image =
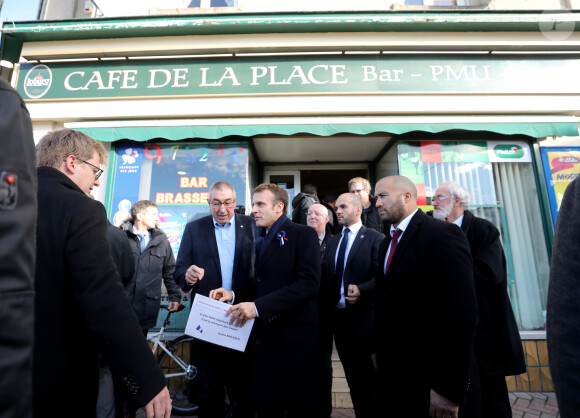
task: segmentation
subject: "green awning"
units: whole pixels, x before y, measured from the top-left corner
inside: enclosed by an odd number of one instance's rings
[[[484,131],[508,135],[519,134],[537,138],[552,136],[579,136],[576,118],[571,116],[545,116],[457,117],[446,116],[438,117],[410,117],[342,117],[284,118],[264,118],[196,120],[132,121],[67,123],[66,127],[79,130],[102,142],[112,142],[125,139],[136,141],[144,141],[160,138],[172,141],[193,138],[213,140],[229,136],[253,137],[259,135],[281,135],[310,134],[320,136],[331,136],[337,134],[350,134],[363,135],[375,133],[401,134],[414,131],[437,133],[451,130]]]

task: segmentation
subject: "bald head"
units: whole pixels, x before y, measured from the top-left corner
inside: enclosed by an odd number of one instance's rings
[[[308,208],[307,217],[307,225],[313,228],[317,233],[317,235],[321,235],[325,230],[327,222],[328,224],[329,218],[328,211],[326,207],[320,204],[313,204]]]
[[[391,176],[381,179],[376,185],[375,190],[375,194],[377,198],[376,205],[382,220],[387,222],[396,227],[400,222],[414,212],[417,208],[417,189],[411,180],[403,176]]]
[[[337,198],[336,205],[336,212],[338,221],[340,225],[348,227],[360,221],[363,208],[362,201],[358,194],[352,193],[344,193]]]
[[[382,182],[386,182],[393,189],[401,193],[410,193],[416,202],[417,196],[417,190],[415,185],[409,178],[402,176],[389,176],[381,179],[377,185]]]

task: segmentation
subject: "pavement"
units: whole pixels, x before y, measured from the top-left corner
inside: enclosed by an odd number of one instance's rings
[[[532,418],[536,417],[547,418],[552,418],[559,417],[557,402],[554,392],[510,392],[509,396],[512,407],[512,418]],[[334,409],[330,418],[355,418],[356,416],[353,409]],[[147,418],[143,408],[137,412],[137,418]],[[185,416],[185,418],[190,418],[197,417],[197,415]],[[177,415],[172,414],[170,418],[178,418]]]

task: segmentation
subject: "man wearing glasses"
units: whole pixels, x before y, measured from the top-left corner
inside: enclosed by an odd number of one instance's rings
[[[498,229],[488,220],[476,216],[467,209],[471,196],[468,190],[456,182],[447,182],[439,186],[432,201],[434,207],[433,216],[460,226],[470,245],[473,261],[475,287],[478,304],[478,322],[474,348],[479,377],[482,411],[482,418],[503,418],[512,416],[505,376],[517,375],[525,372],[526,368],[521,340],[508,294],[506,261]]]
[[[99,350],[103,352],[110,365],[140,405],[146,405],[147,417],[169,417],[171,410],[171,402],[165,379],[138,325],[136,316],[123,290],[106,235],[107,219],[103,205],[89,196],[94,187],[99,187],[100,165],[105,162],[106,154],[101,143],[78,131],[63,129],[50,132],[42,138],[36,147],[38,171],[38,196],[37,261],[35,279],[35,342],[33,364],[34,416],[43,416],[48,411],[62,411],[64,406],[67,410],[62,414],[86,417],[95,416],[97,399]],[[77,365],[83,365],[81,373]],[[63,393],[67,400],[63,404]]]
[[[220,288],[225,289],[237,303],[252,300],[254,296],[251,285],[254,269],[254,239],[255,221],[250,217],[235,213],[236,194],[232,185],[222,180],[210,185],[209,198],[210,215],[188,223],[183,235],[178,253],[174,278],[184,291],[192,291],[192,299],[196,293],[209,297],[212,290]],[[194,340],[194,360],[198,370],[199,393],[196,401],[199,406],[199,417],[225,417],[225,389],[227,391],[234,418],[252,416],[247,407],[249,397],[248,388],[240,377],[247,375],[249,368],[249,352],[243,353],[198,340]]]

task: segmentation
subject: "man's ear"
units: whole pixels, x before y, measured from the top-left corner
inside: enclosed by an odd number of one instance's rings
[[[71,175],[75,173],[76,171],[76,167],[78,166],[78,162],[76,158],[72,155],[68,155],[64,161],[61,166],[62,170],[65,174],[69,174]]]

